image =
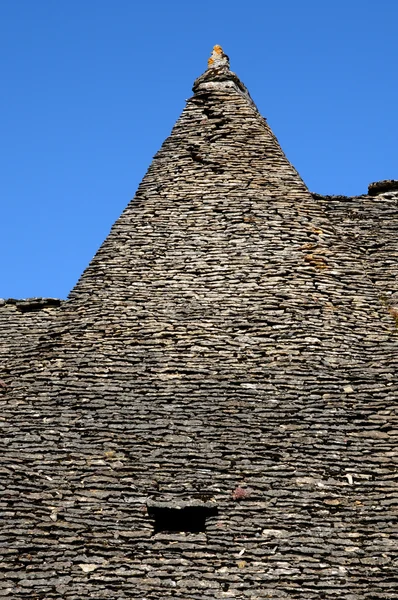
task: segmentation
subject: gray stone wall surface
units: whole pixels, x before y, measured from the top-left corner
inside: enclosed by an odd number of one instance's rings
[[[48,327],[53,321],[58,308],[61,304],[61,300],[50,298],[32,298],[23,300],[7,299],[8,300],[0,299],[0,359],[3,364],[3,369],[6,362],[13,362],[15,353],[26,352],[27,347],[39,341],[40,336],[47,332]]]
[[[3,513],[2,595],[9,598],[50,599],[164,599],[204,600],[273,598],[370,600],[397,599],[397,321],[380,296],[393,288],[394,255],[387,246],[396,242],[387,220],[378,226],[388,240],[379,259],[369,246],[376,236],[367,227],[362,202],[379,217],[379,199],[353,199],[352,207],[360,206],[360,219],[354,222],[365,249],[353,242],[347,199],[340,201],[311,195],[237,77],[224,66],[210,69],[194,85],[194,94],[149,169],[138,190],[66,302],[61,305],[47,335],[13,362],[1,411],[4,443],[0,506]],[[154,511],[195,507],[212,511],[202,532],[155,531]]]
[[[393,190],[380,193],[352,198],[337,196],[324,197],[315,195],[322,203],[326,213],[348,245],[356,248],[361,253],[365,272],[373,283],[379,294],[381,301],[388,306],[398,304],[398,190]],[[388,182],[392,184],[398,182]]]

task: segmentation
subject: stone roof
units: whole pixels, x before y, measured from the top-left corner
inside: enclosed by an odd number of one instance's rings
[[[156,155],[137,192],[66,301],[56,308],[50,327],[14,353],[2,377],[3,471],[3,595],[13,598],[174,598],[189,599],[298,598],[397,599],[397,333],[395,306],[397,273],[396,196],[383,188],[376,195],[356,198],[325,197],[310,193],[237,76],[230,71],[227,55],[216,45],[207,72],[194,83],[194,92],[171,134]]]
[[[15,354],[21,352],[26,353],[26,349],[31,343],[35,344],[42,334],[47,331],[49,325],[53,322],[55,314],[62,301],[52,298],[31,298],[26,300],[6,299],[8,300],[0,299],[0,355],[3,360],[13,359]]]

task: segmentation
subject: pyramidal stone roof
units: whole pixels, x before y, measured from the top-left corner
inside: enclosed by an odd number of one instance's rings
[[[296,598],[397,599],[397,374],[396,239],[397,196],[393,186],[372,187],[373,194],[353,199],[312,195],[288,160],[220,47],[215,46],[207,71],[194,82],[194,93],[172,131],[155,157],[138,190],[66,301],[59,306],[41,300],[46,317],[35,320],[25,344],[26,320],[17,343],[7,346],[8,365],[1,380],[4,434],[2,505],[6,522],[4,533],[3,595],[14,598],[172,598],[191,599]],[[12,301],[2,307],[13,323],[19,323],[19,311],[32,312]],[[388,219],[379,212],[378,203],[388,207]]]

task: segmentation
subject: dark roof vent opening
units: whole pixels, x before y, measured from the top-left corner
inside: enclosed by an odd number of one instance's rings
[[[215,506],[192,506],[178,507],[165,507],[152,505],[148,507],[148,514],[154,521],[154,533],[165,532],[183,532],[198,533],[206,531],[206,520],[210,517],[216,516],[219,512]]]

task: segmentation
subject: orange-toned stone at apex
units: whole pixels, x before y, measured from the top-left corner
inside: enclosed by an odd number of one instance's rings
[[[225,67],[229,67],[229,59],[227,55],[223,51],[222,47],[219,45],[214,45],[212,53],[208,61],[208,68],[227,66]]]

